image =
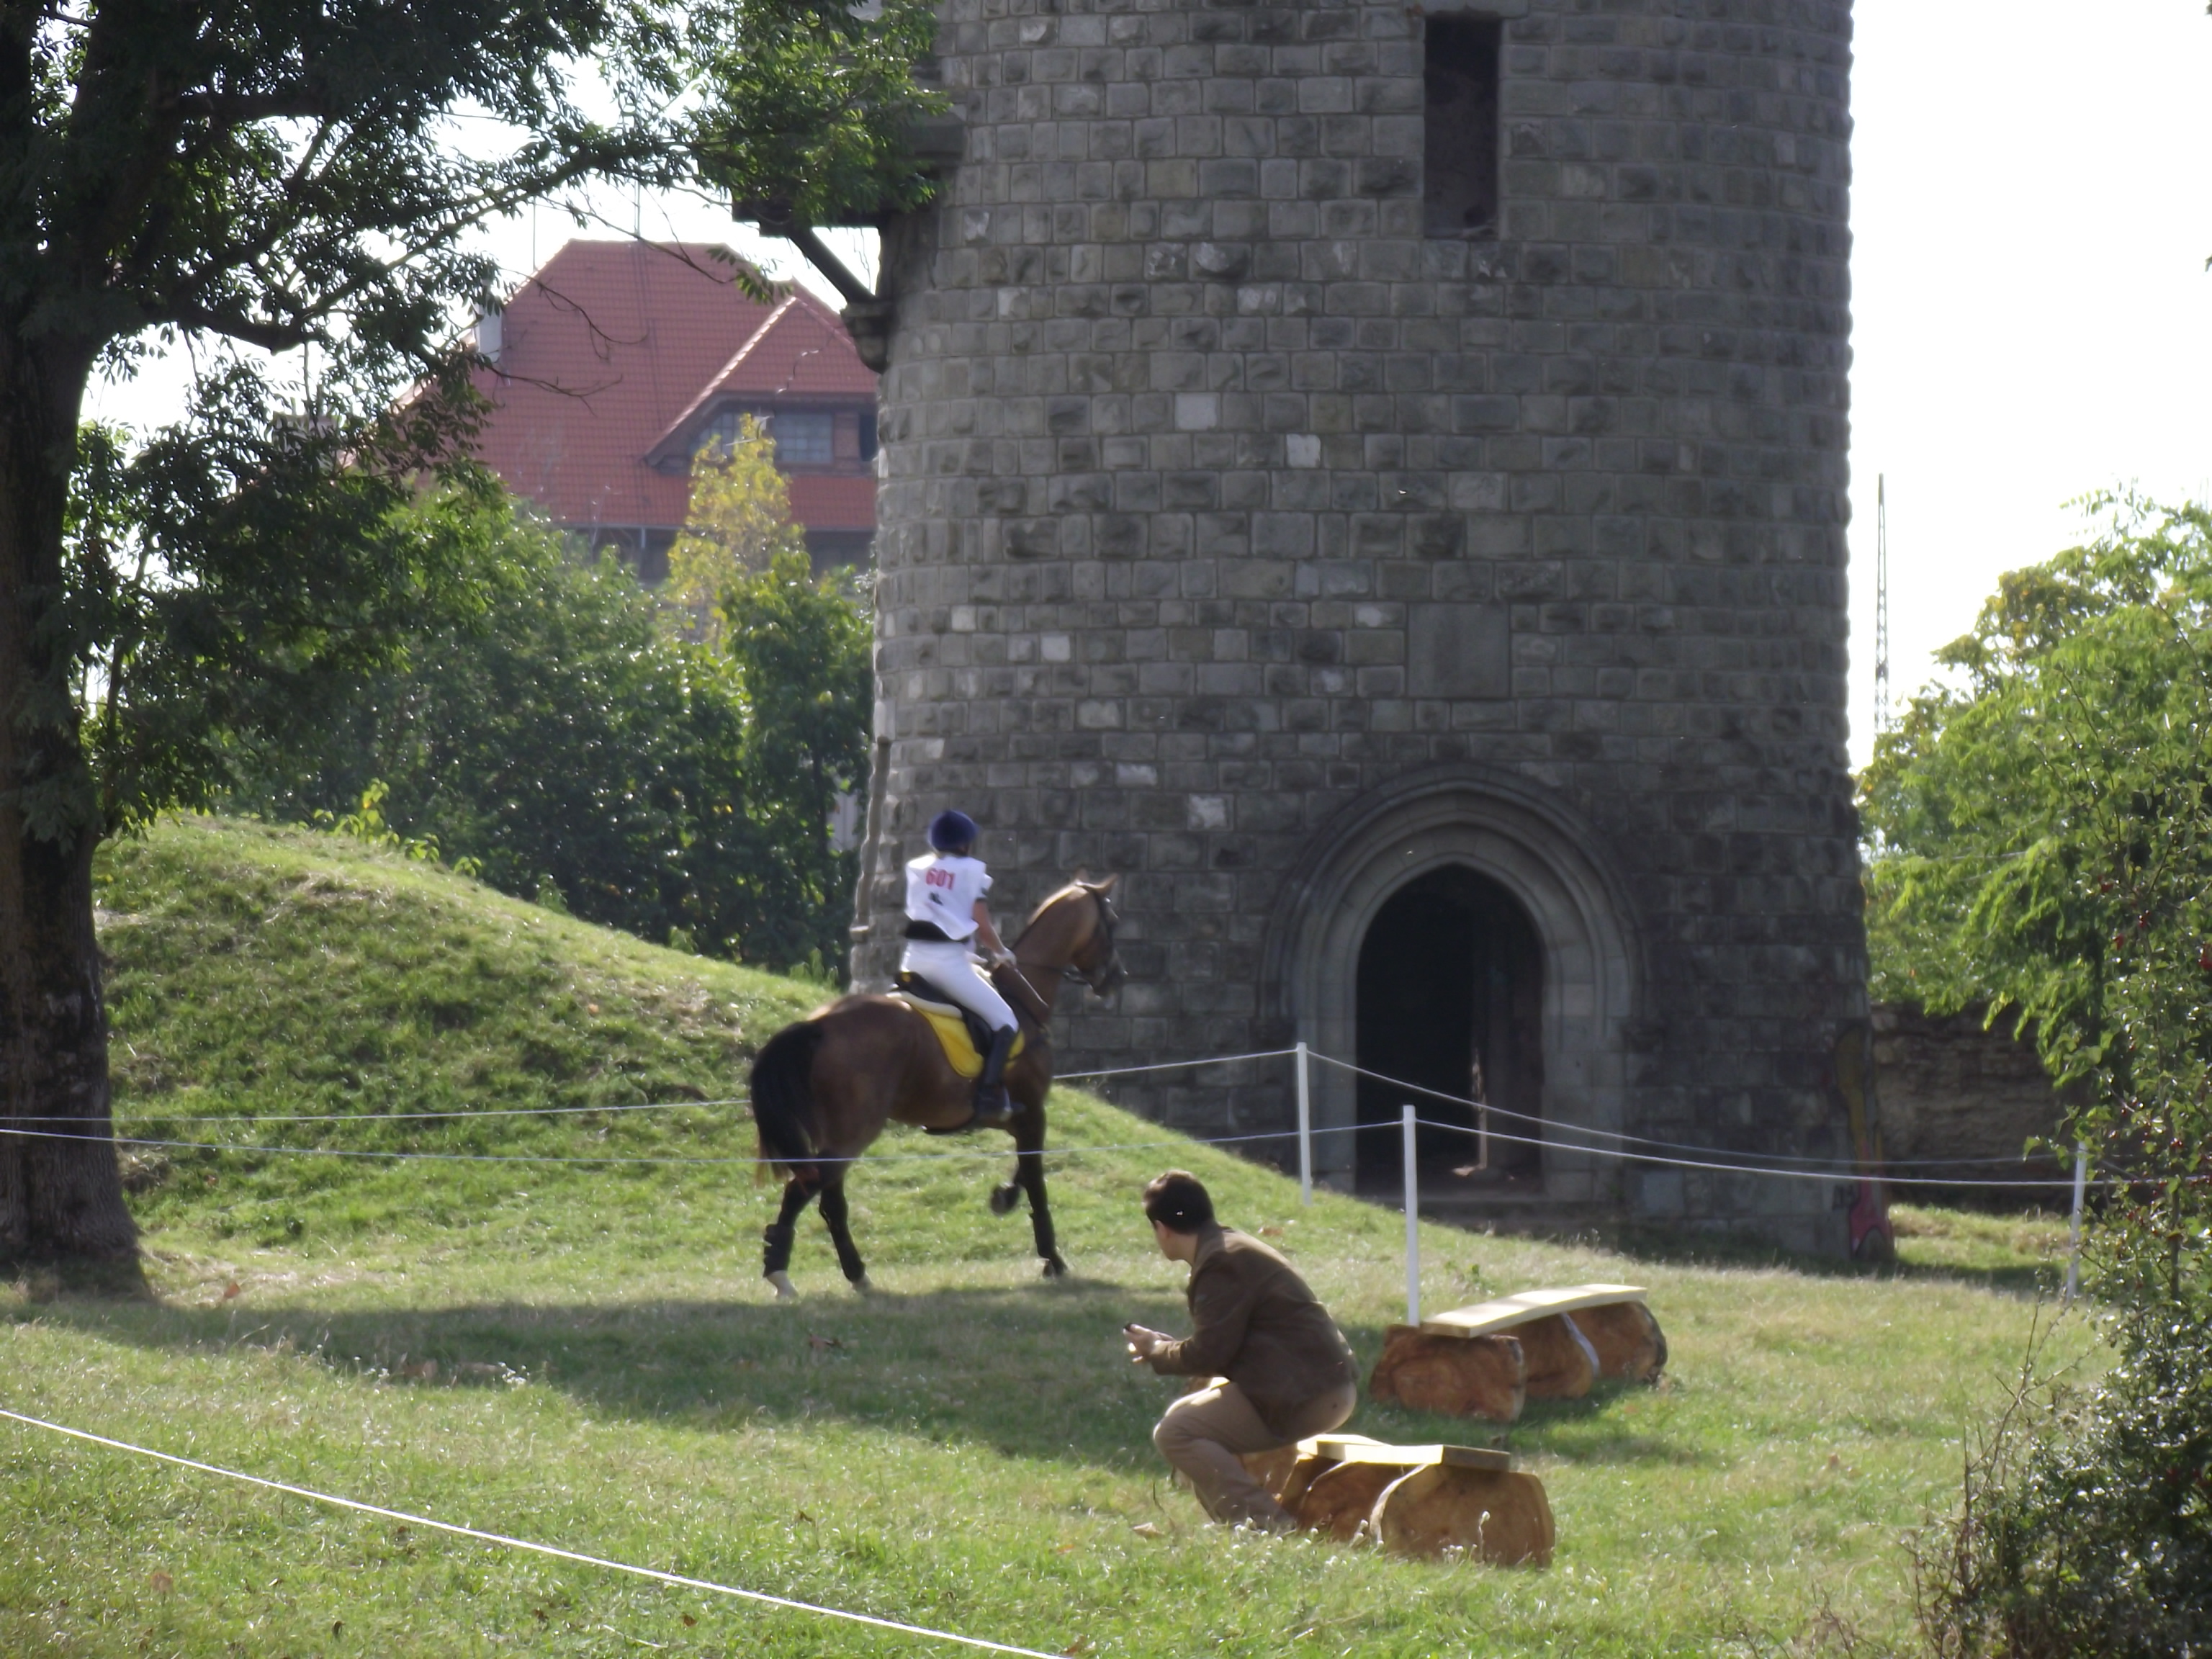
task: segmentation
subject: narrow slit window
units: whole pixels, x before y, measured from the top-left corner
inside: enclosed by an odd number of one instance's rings
[[[1495,18],[1433,14],[1427,19],[1425,74],[1425,228],[1431,237],[1492,234],[1497,229],[1499,198],[1499,77],[1503,25]]]

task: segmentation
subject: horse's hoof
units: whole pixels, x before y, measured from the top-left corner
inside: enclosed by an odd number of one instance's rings
[[[799,1300],[799,1295],[786,1272],[779,1271],[765,1275],[774,1290],[775,1301],[779,1303],[794,1303]]]
[[[1022,1190],[1018,1185],[1009,1184],[992,1190],[989,1199],[989,1208],[994,1216],[1004,1217],[1012,1212],[1021,1200]]]
[[[1042,1271],[1042,1276],[1048,1279],[1055,1279],[1066,1277],[1069,1271],[1066,1262],[1055,1255],[1044,1261]]]
[[[876,1288],[865,1273],[849,1282],[855,1293],[864,1297],[871,1296],[876,1293]]]

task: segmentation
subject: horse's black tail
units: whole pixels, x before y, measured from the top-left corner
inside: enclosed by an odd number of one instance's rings
[[[819,1022],[809,1020],[790,1025],[772,1037],[756,1057],[750,1077],[750,1103],[763,1153],[782,1172],[810,1188],[821,1182],[812,1131],[813,1104],[810,1082],[811,1068],[823,1034]]]

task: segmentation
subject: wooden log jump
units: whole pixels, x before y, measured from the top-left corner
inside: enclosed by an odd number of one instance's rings
[[[1400,1553],[1433,1558],[1457,1550],[1499,1565],[1548,1565],[1557,1536],[1542,1482],[1518,1468],[1507,1452],[1452,1445],[1393,1445],[1357,1435],[1336,1434],[1300,1442],[1286,1468],[1277,1453],[1247,1461],[1256,1474],[1272,1481],[1278,1501],[1295,1516],[1300,1528],[1346,1541],[1364,1539]]]
[[[1417,1327],[1391,1325],[1368,1387],[1370,1397],[1444,1414],[1513,1421],[1526,1398],[1579,1398],[1601,1376],[1649,1382],[1656,1378],[1667,1361],[1665,1335],[1644,1304],[1643,1286],[1593,1284],[1558,1289],[1531,1291],[1431,1316]]]

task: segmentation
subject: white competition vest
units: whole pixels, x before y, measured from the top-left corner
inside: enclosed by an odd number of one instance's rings
[[[969,857],[932,854],[915,858],[905,866],[907,882],[905,912],[909,921],[932,922],[951,940],[965,940],[975,932],[975,905],[989,890],[993,882],[983,862]]]

